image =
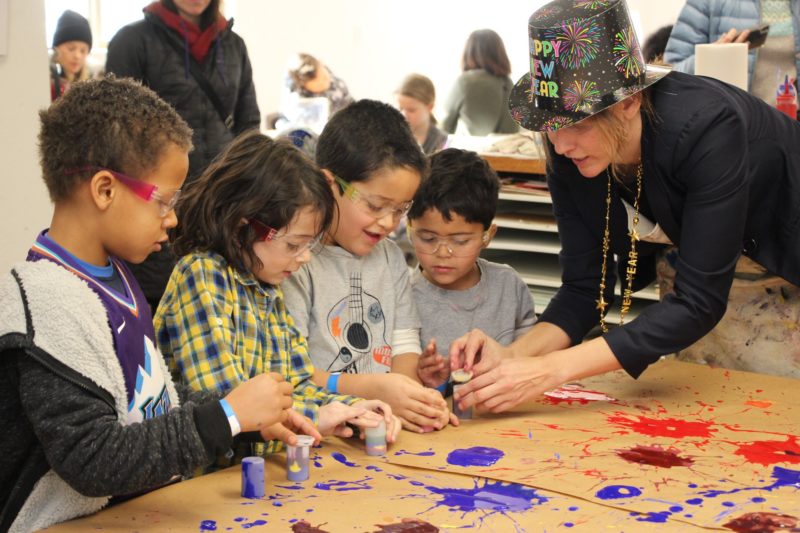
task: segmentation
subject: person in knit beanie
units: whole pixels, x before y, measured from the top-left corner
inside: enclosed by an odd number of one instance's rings
[[[51,65],[51,102],[62,95],[69,87],[72,82],[88,79],[91,75],[85,63],[92,46],[92,34],[88,20],[78,13],[67,9],[59,18],[53,40],[53,51]]]

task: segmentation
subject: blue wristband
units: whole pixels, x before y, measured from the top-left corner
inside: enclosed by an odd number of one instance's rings
[[[340,377],[340,373],[331,373],[327,381],[326,387],[328,391],[334,394],[338,394],[338,381]]]
[[[232,436],[238,435],[241,431],[241,427],[237,417],[231,406],[229,404],[225,399],[220,399],[219,402],[226,416],[231,429]]]
[[[446,393],[448,385],[448,381],[446,381],[434,388],[438,391],[444,396]]]

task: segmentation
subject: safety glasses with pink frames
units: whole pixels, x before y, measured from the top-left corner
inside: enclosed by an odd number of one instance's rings
[[[171,196],[167,198],[159,191],[157,185],[151,184],[107,168],[95,166],[87,166],[69,170],[65,174],[72,174],[91,171],[107,171],[136,195],[148,202],[154,201],[158,203],[160,217],[164,218],[174,209],[181,195],[181,190],[177,189],[173,191]]]
[[[279,231],[256,220],[249,220],[248,223],[255,232],[257,236],[257,240],[266,242],[279,240],[283,247],[283,253],[291,257],[297,257],[308,251],[313,251],[320,241],[322,234],[310,238],[298,235],[286,234],[278,235]]]

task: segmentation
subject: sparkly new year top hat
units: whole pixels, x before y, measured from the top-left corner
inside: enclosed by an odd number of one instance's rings
[[[536,131],[553,131],[576,123],[644,89],[662,78],[671,71],[670,67],[646,65],[624,0],[554,0],[533,13],[529,20],[530,73],[522,77],[515,85],[510,96],[509,105],[511,116],[525,129]]]

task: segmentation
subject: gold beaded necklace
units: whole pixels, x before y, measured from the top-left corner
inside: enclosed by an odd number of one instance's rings
[[[633,282],[637,269],[638,255],[636,251],[636,243],[639,239],[637,228],[639,221],[639,203],[642,187],[643,166],[640,162],[636,171],[636,192],[634,200],[634,209],[633,226],[628,234],[631,240],[630,250],[628,256],[628,263],[626,271],[626,286],[623,292],[620,314],[620,325],[624,324],[624,318],[631,305],[633,290]],[[609,305],[604,299],[605,284],[607,271],[607,259],[610,246],[610,216],[612,196],[611,192],[612,180],[611,173],[607,169],[607,187],[605,225],[602,247],[602,260],[599,296],[596,307],[600,314],[600,326],[603,333],[608,333],[608,328],[605,321],[605,308]]]

